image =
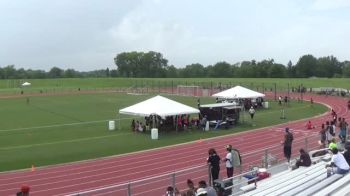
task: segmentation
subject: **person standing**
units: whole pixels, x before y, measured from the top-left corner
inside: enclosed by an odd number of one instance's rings
[[[319,131],[320,135],[320,142],[321,144],[325,144],[326,142],[327,137],[326,133],[327,131],[325,127],[325,125],[326,124],[322,123],[320,133]]]
[[[217,180],[219,175],[220,169],[220,158],[217,154],[214,148],[210,148],[208,151],[209,157],[207,158],[207,162],[211,168],[210,169],[212,177],[212,181]]]
[[[225,161],[227,173],[227,177],[230,178],[233,176],[234,169],[233,164],[233,160],[232,147],[231,145],[227,145],[226,148],[227,154],[224,161]]]
[[[286,158],[289,164],[290,161],[292,148],[292,143],[294,138],[292,133],[290,131],[288,127],[286,129],[285,127],[285,132],[283,144],[284,146],[284,155]]]
[[[251,119],[253,120],[255,112],[255,110],[252,105],[251,107],[248,112],[249,112]]]

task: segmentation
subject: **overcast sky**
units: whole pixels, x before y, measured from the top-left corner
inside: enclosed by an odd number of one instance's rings
[[[340,60],[350,60],[350,0],[55,0],[0,0],[0,67],[13,64],[18,68],[42,69],[47,70],[54,66],[65,69],[70,68],[83,71],[97,69],[116,68],[113,59],[118,53],[128,51],[154,51],[161,52],[170,64],[180,67],[193,63],[200,63],[206,66],[221,61],[232,63],[254,59],[258,61],[265,59],[272,58],[279,63],[286,64],[291,59],[294,65],[300,56],[306,54],[312,54],[316,57],[334,55]]]

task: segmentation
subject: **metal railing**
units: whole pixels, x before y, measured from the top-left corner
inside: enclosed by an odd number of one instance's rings
[[[169,172],[161,175],[153,176],[141,179],[123,183],[74,193],[69,194],[69,196],[108,195],[112,194],[117,195],[135,196],[140,195],[163,195],[167,186],[176,187],[180,192],[186,190],[186,183],[187,179],[192,179],[193,181],[206,180],[210,183],[210,173],[207,165],[203,164],[188,168],[182,169],[183,170]],[[242,176],[250,172],[254,166],[261,168],[270,168],[286,160],[283,154],[283,144],[277,144],[265,148],[241,154],[242,162],[243,163],[240,168],[235,168],[235,175],[231,178],[223,178],[223,181],[227,181],[232,180],[233,185],[225,188],[228,189],[232,189],[236,191],[247,181],[242,180]],[[302,138],[298,138],[293,141],[292,153],[292,157],[297,157],[299,153],[299,149],[303,148],[308,151],[319,149],[318,140],[320,135],[314,134]],[[222,168],[220,176],[225,176],[226,171]]]

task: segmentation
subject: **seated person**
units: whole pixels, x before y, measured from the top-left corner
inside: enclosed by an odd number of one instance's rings
[[[299,168],[301,166],[305,166],[307,167],[311,165],[311,159],[308,153],[302,148],[298,151],[300,152],[300,157],[297,161],[295,167],[292,168],[294,169]]]
[[[337,147],[336,139],[334,137],[329,144],[328,148],[331,150],[334,149],[338,148]]]
[[[309,129],[313,129],[314,128],[311,122],[312,121],[308,121],[307,125],[306,123],[306,127],[309,131]]]
[[[145,131],[144,130],[144,128],[142,122],[140,122],[138,127],[138,131],[141,132]]]
[[[335,149],[331,149],[333,156],[332,154],[331,164],[327,164],[326,167],[337,167],[337,169],[335,173],[340,174],[345,174],[349,172],[350,168],[349,164],[346,161],[342,153],[338,152],[338,150],[336,147]]]

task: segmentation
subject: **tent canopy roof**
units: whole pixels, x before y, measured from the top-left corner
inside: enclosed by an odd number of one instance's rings
[[[210,104],[200,105],[201,108],[208,108],[223,107],[230,107],[238,105],[235,103],[212,103],[214,104]]]
[[[236,86],[232,88],[226,90],[212,95],[213,97],[224,98],[233,99],[237,99],[242,98],[240,99],[248,98],[252,98],[265,97],[265,95],[261,93],[239,86]]]
[[[148,116],[156,114],[156,115],[163,116],[169,116],[185,114],[191,114],[200,113],[200,111],[199,110],[164,97],[157,95],[159,96],[156,96],[136,104],[119,110],[119,114],[124,114],[140,116]]]
[[[30,86],[32,84],[28,82],[25,82],[21,85],[24,86]]]

